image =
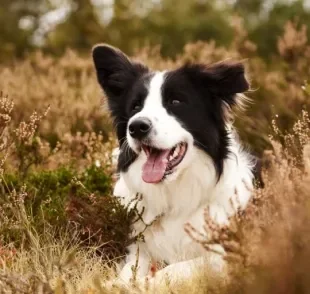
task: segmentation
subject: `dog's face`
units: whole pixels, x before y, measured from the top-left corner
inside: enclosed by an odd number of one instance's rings
[[[144,182],[155,184],[164,181],[175,179],[182,170],[186,169],[197,149],[204,151],[213,161],[218,176],[222,174],[223,162],[228,153],[229,142],[225,114],[226,109],[234,106],[237,102],[236,94],[248,90],[249,86],[245,78],[243,65],[239,63],[220,63],[210,66],[198,64],[186,65],[176,70],[161,72],[153,72],[143,65],[130,61],[126,55],[117,49],[106,45],[99,45],[93,49],[93,57],[99,82],[107,96],[109,108],[113,117],[121,150],[118,166],[119,170],[124,172],[139,157],[143,157],[142,176]]]

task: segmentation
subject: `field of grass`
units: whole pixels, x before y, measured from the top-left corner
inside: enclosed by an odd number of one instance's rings
[[[0,293],[253,293],[310,293],[310,274],[308,262],[310,255],[310,121],[309,115],[310,97],[310,86],[306,83],[310,76],[310,47],[304,28],[298,29],[291,23],[287,23],[284,35],[278,41],[278,53],[269,63],[256,56],[256,48],[247,38],[246,32],[240,22],[235,23],[235,40],[230,48],[217,47],[215,42],[187,44],[182,53],[174,61],[160,57],[159,48],[145,48],[133,56],[155,69],[174,68],[186,62],[199,62],[210,63],[229,58],[245,61],[252,87],[247,95],[252,100],[243,111],[237,110],[235,123],[243,140],[253,152],[262,158],[265,187],[256,189],[253,201],[245,213],[238,213],[230,228],[218,229],[219,237],[215,239],[228,250],[229,275],[226,279],[206,276],[205,271],[198,272],[192,279],[173,284],[168,281],[158,284],[147,282],[127,287],[115,286],[112,291],[106,285],[106,281],[114,277],[114,266],[124,255],[126,246],[129,242],[130,225],[137,217],[135,209],[124,207],[111,196],[115,172],[110,152],[116,144],[110,119],[107,114],[105,100],[97,84],[91,58],[81,57],[71,50],[58,60],[38,52],[29,56],[23,61],[17,61],[8,66],[0,66],[0,287]],[[191,236],[203,245],[204,238],[193,231]]]

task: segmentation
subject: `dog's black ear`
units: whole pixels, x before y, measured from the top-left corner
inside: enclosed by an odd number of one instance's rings
[[[192,77],[195,76],[196,82],[199,81],[204,88],[209,91],[215,96],[220,98],[224,100],[228,105],[233,106],[236,102],[236,94],[246,92],[249,88],[249,84],[245,76],[245,69],[243,64],[238,62],[235,63],[231,62],[220,62],[222,63],[217,63],[210,66],[207,66],[199,64],[189,66],[191,73]]]
[[[232,63],[223,62],[216,64],[206,68],[205,73],[210,80],[212,87],[216,92],[226,94],[230,94],[243,93],[249,89],[249,84],[245,77],[245,69],[243,63]]]
[[[92,53],[95,66],[97,74],[98,81],[101,86],[108,97],[109,100],[113,100],[118,97],[122,96],[140,75],[147,71],[147,68],[142,65],[138,63],[133,62],[122,52],[118,49],[108,45],[102,44],[94,47]]]
[[[127,119],[126,108],[126,95],[137,79],[149,70],[141,64],[133,62],[122,52],[118,49],[108,45],[104,44],[102,45],[98,45],[93,48],[92,54],[97,74],[97,78],[108,99],[108,106],[114,121],[119,142],[122,144],[123,140],[126,136],[126,123]]]

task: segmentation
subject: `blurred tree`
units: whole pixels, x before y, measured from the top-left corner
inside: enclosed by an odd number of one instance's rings
[[[103,39],[104,34],[104,30],[95,11],[95,8],[91,0],[69,0],[70,12],[63,22],[57,25],[55,29],[47,33],[46,38],[46,43],[44,47],[46,50],[55,54],[61,54],[68,48],[73,48],[81,51],[85,51],[89,52],[90,49],[94,44]]]
[[[161,44],[163,54],[172,56],[180,51],[186,43],[198,40],[209,40],[214,39],[220,45],[229,45],[233,38],[233,31],[229,23],[230,18],[227,10],[215,7],[216,1],[210,0],[180,1],[177,6],[174,0],[162,0],[157,9],[153,9],[145,20],[145,26],[148,33],[150,44]]]
[[[55,53],[62,53],[66,47],[75,48],[82,50],[89,50],[96,42],[107,42],[119,47],[128,53],[132,53],[137,48],[147,45],[161,45],[162,54],[172,56],[181,51],[184,45],[188,42],[199,40],[207,40],[214,39],[221,45],[228,45],[231,41],[233,37],[233,31],[230,27],[228,21],[229,15],[227,11],[216,8],[215,1],[204,1],[200,0],[190,1],[183,1],[176,4],[174,0],[163,0],[156,2],[149,0],[145,1],[139,0],[115,0],[110,22],[104,26],[97,16],[103,13],[98,13],[98,9],[106,9],[104,6],[100,7],[95,6],[91,0],[71,0],[71,11],[65,21],[57,26],[56,29],[48,34],[47,39],[46,48]]]
[[[123,49],[128,53],[132,53],[135,47],[139,47],[144,44],[144,40],[148,38],[147,34],[149,33],[144,22],[145,18],[153,8],[150,0],[142,1],[144,0],[114,0],[112,19],[106,28],[106,39],[102,41],[108,42]],[[148,10],[146,7],[151,4],[151,6]],[[143,14],[143,9],[145,10]]]
[[[269,58],[277,52],[277,39],[282,34],[284,25],[287,21],[296,19],[302,24],[310,25],[310,12],[305,6],[305,0],[286,1],[282,0],[185,0],[180,1],[170,0],[112,0],[108,1],[98,0],[1,0],[0,9],[0,62],[13,56],[22,57],[24,53],[35,48],[39,47],[50,53],[60,55],[68,48],[76,49],[80,52],[88,52],[93,45],[98,42],[107,42],[119,47],[130,54],[136,49],[146,45],[160,45],[164,56],[174,56],[180,52],[186,43],[201,40],[215,40],[218,45],[229,46],[235,34],[230,24],[232,15],[238,14],[244,19],[250,40],[257,45],[259,54],[265,58]],[[66,17],[60,19],[60,23],[56,23],[40,35],[40,43],[35,38],[44,25],[47,13],[56,8],[63,8],[66,4],[69,8]]]
[[[250,14],[259,15],[266,1],[267,0],[250,0],[252,1],[244,0],[236,0],[234,4],[233,3],[233,8],[237,11],[241,12],[243,14]]]
[[[214,0],[208,1],[199,0],[191,1],[186,0],[177,2],[173,0],[149,1],[141,1],[115,0],[114,12],[114,16],[111,22],[107,27],[107,33],[112,44],[119,46],[126,51],[132,52],[135,48],[147,45],[160,45],[162,50],[162,54],[166,56],[173,56],[181,51],[184,45],[188,42],[199,40],[206,40],[215,39],[218,44],[225,45],[229,44],[233,37],[233,32],[229,25],[229,16],[228,11],[216,7]]]
[[[265,58],[269,58],[277,52],[277,43],[279,38],[283,33],[285,24],[290,20],[296,22],[300,24],[305,24],[310,28],[310,11],[305,8],[305,1],[301,0],[291,1],[287,2],[281,1],[277,1],[270,11],[266,17],[258,22],[255,27],[250,29],[249,33],[249,37],[253,42],[257,44],[258,52],[261,56]],[[308,30],[308,37],[310,37],[310,30]]]
[[[0,9],[0,61],[5,61],[13,56],[18,57],[22,57],[25,52],[33,48],[32,35],[39,26],[39,21],[41,16],[51,8],[50,4],[48,0],[1,0]]]
[[[252,1],[244,0],[237,0],[233,3],[232,8],[232,13],[236,13],[243,17],[244,20],[247,27],[247,29],[251,29],[259,24],[261,17],[265,9],[267,1],[268,2],[270,2],[270,0],[250,0]]]

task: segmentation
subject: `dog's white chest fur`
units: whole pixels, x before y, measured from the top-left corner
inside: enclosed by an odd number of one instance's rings
[[[196,229],[202,231],[204,223],[203,210],[208,208],[212,219],[220,224],[227,224],[229,216],[236,212],[236,207],[244,208],[251,196],[252,182],[251,164],[246,153],[241,150],[236,141],[234,143],[231,147],[231,153],[224,163],[224,172],[218,182],[212,161],[205,153],[196,148],[189,159],[191,162],[188,168],[178,175],[177,179],[153,185],[145,183],[141,178],[141,166],[145,160],[143,152],[126,173],[122,173],[115,187],[114,195],[122,197],[124,203],[128,203],[135,198],[138,192],[143,196],[138,206],[141,210],[144,206],[144,212],[142,216],[144,222],[139,222],[134,225],[134,233],[137,234],[145,229],[145,224],[150,224],[144,232],[144,242],[129,246],[130,253],[126,261],[130,264],[136,259],[137,246],[139,246],[139,262],[149,264],[150,260],[161,261],[171,264],[183,260],[193,259],[206,253],[203,247],[188,236],[184,229],[184,224],[189,223]],[[145,275],[148,270],[148,266],[141,267],[141,275]],[[128,271],[125,266],[122,274],[128,275]]]

